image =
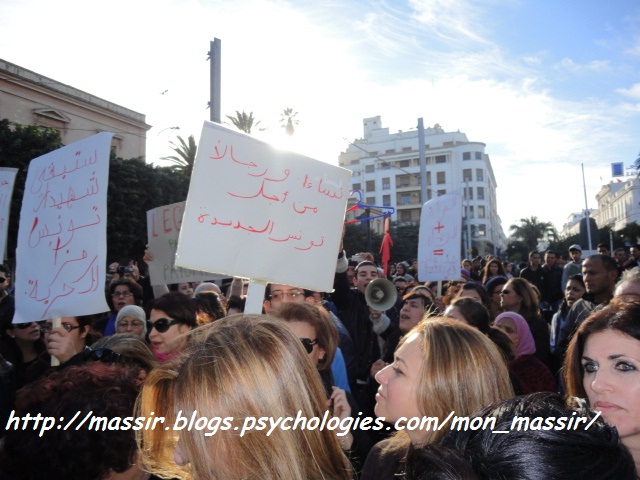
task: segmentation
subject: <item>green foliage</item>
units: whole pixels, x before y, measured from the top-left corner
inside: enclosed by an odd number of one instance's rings
[[[299,113],[297,112],[293,112],[293,108],[286,108],[281,115],[280,123],[284,123],[281,128],[285,128],[287,135],[292,136],[294,133],[294,124],[296,125],[300,124],[298,120],[293,118]]]
[[[170,167],[172,171],[179,172],[190,178],[196,157],[197,147],[193,134],[188,137],[188,144],[181,136],[177,136],[178,144],[170,141],[170,144],[176,155],[160,158],[163,160],[168,160],[174,163],[174,165]]]
[[[141,259],[147,241],[146,212],[153,208],[186,200],[190,178],[172,171],[172,167],[158,167],[145,163],[142,158],[126,159],[119,158],[112,152],[110,159],[109,176],[109,185],[107,193],[107,256],[109,263],[113,261],[125,262],[131,259]],[[10,263],[14,263],[19,219],[28,166],[31,160],[50,152],[62,146],[59,134],[56,130],[40,127],[12,124],[6,120],[0,120],[0,164],[4,167],[19,168],[12,198],[8,235],[7,250]]]
[[[14,253],[16,248],[20,212],[29,162],[33,159],[57,149],[62,146],[60,135],[56,130],[37,126],[25,126],[10,122],[3,118],[0,122],[0,165],[4,167],[18,168],[11,203],[7,243],[7,254],[11,264],[15,257]]]
[[[109,187],[107,197],[107,257],[109,262],[116,261],[122,263],[132,259],[141,259],[147,240],[146,212],[154,208],[186,200],[190,180],[185,175],[177,174],[169,167],[159,167],[145,163],[142,158],[124,159],[112,155],[110,160],[109,177]]]
[[[231,121],[234,126],[245,133],[250,134],[253,127],[259,125],[260,121],[256,122],[253,116],[253,112],[246,114],[243,109],[242,113],[236,110],[236,116],[234,117],[227,115],[226,117]]]
[[[523,218],[519,220],[520,225],[515,224],[510,226],[510,230],[513,237],[521,241],[529,251],[535,250],[540,240],[556,241],[558,237],[556,230],[552,223],[539,221],[535,216],[528,218]]]

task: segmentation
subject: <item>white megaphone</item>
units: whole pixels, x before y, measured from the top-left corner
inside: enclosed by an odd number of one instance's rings
[[[379,278],[370,282],[367,286],[365,292],[365,299],[368,306],[374,310],[379,311],[385,311],[394,306],[397,298],[397,290],[392,282],[384,278]]]

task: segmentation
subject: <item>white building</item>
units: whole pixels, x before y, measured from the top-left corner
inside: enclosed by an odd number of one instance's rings
[[[562,238],[566,238],[580,233],[580,222],[585,216],[584,211],[578,213],[576,212],[569,215],[568,220],[563,226],[559,236]],[[589,216],[593,218],[595,210],[593,209],[589,209]]]
[[[636,178],[630,178],[622,182],[615,181],[603,186],[600,191],[596,196],[599,208],[591,215],[596,221],[599,228],[608,226],[615,231],[622,229],[628,224],[632,222],[640,223],[640,179]]]
[[[470,230],[472,243],[480,255],[499,252],[505,248],[506,240],[497,211],[496,194],[497,186],[489,157],[485,152],[485,143],[470,142],[465,134],[460,132],[446,132],[437,124],[433,127],[425,128],[426,178],[427,198],[421,198],[421,186],[418,131],[413,129],[405,132],[389,133],[389,128],[383,128],[380,116],[364,118],[364,138],[355,140],[339,157],[339,164],[353,172],[351,189],[361,191],[365,204],[386,207],[392,207],[396,210],[391,219],[400,222],[419,222],[422,204],[432,198],[457,191],[465,195],[464,215],[469,224],[464,224],[463,243],[465,249],[468,244],[466,236]],[[372,221],[372,228],[382,233],[382,219]]]

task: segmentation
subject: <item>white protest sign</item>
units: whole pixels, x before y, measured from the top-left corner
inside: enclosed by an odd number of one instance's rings
[[[11,202],[15,180],[18,170],[17,168],[12,168],[0,167],[0,260],[6,259],[6,250],[8,230],[9,219]]]
[[[106,244],[106,204],[108,181],[110,148],[112,133],[104,132],[46,154],[31,161],[28,170],[19,224],[15,297],[17,302],[14,323],[23,323],[56,317],[84,315],[109,311],[105,296]]]
[[[427,281],[450,280],[459,278],[461,269],[460,264],[462,208],[462,195],[456,194],[446,194],[426,202],[422,208],[420,223],[418,254],[418,275],[421,282]]]
[[[255,281],[287,284],[318,291],[331,291],[349,191],[351,172],[298,154],[278,150],[268,144],[210,122],[205,122],[192,175],[176,258],[176,265],[184,267],[249,278]]]
[[[179,234],[186,202],[180,202],[152,209],[147,212],[147,231],[149,248],[153,255],[153,261],[149,263],[149,273],[151,285],[161,285],[197,281],[218,280],[226,277],[211,273],[175,266],[175,254],[177,249]]]

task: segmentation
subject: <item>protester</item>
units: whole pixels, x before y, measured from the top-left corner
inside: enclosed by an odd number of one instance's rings
[[[391,423],[414,417],[438,417],[441,422],[453,411],[459,416],[469,415],[492,403],[510,398],[513,394],[506,366],[496,347],[477,330],[456,320],[440,318],[430,318],[420,323],[403,338],[397,349],[394,363],[379,372],[376,377],[380,385],[376,401],[376,414]],[[369,480],[394,480],[404,470],[405,458],[410,446],[418,446],[439,442],[446,431],[435,429],[398,430],[394,436],[375,445],[366,461],[362,478]]]
[[[503,266],[501,261],[497,259],[493,259],[487,262],[483,271],[482,280],[482,285],[486,285],[489,280],[496,277],[502,277],[507,278],[507,274]]]
[[[123,278],[111,283],[108,288],[108,293],[107,300],[112,312],[108,317],[102,319],[97,323],[96,328],[106,336],[116,333],[115,322],[119,311],[126,306],[131,305],[142,306],[143,292],[142,287],[130,279]]]
[[[159,362],[164,362],[180,353],[186,347],[188,339],[184,334],[197,326],[195,313],[189,297],[181,293],[171,292],[151,301],[149,307],[150,311],[148,329],[149,341],[153,352]]]
[[[233,417],[228,430],[221,421],[213,435],[214,423],[204,429],[182,429],[179,435],[169,429],[138,430],[145,465],[154,473],[167,477],[183,477],[187,469],[193,479],[222,479],[229,480],[251,478],[273,480],[286,478],[291,480],[350,479],[352,475],[348,460],[342,452],[335,432],[328,429],[275,428],[268,436],[264,430],[244,430],[246,419],[263,417],[280,418],[301,416],[323,418],[327,403],[319,376],[300,340],[280,321],[257,315],[234,315],[209,324],[192,333],[187,352],[149,375],[141,393],[138,414],[163,416],[169,424],[175,424],[179,415],[189,417],[193,414],[208,419]]]
[[[42,479],[87,480],[145,480],[149,475],[138,466],[134,434],[131,429],[119,428],[105,428],[92,427],[89,418],[103,418],[108,421],[133,417],[134,405],[139,391],[142,368],[135,366],[107,365],[101,362],[93,362],[87,365],[73,366],[52,374],[24,387],[18,394],[13,424],[8,424],[5,437],[0,448],[0,477],[4,480],[37,480]],[[18,419],[27,415],[53,418],[59,428],[51,428],[43,432],[44,421],[36,428],[24,428]],[[87,418],[87,422],[81,426],[82,418]],[[68,423],[77,417],[77,422]]]
[[[539,307],[540,299],[532,284],[523,278],[513,278],[504,285],[501,292],[501,305],[504,311],[508,311],[517,313],[524,317],[528,324],[535,342],[536,352],[536,356],[546,365],[551,369],[555,368],[550,351],[550,342],[549,325],[541,318]]]
[[[495,317],[494,326],[502,330],[513,342],[514,358],[509,365],[509,369],[518,379],[523,394],[545,391],[550,392],[557,392],[554,376],[547,366],[535,357],[536,349],[535,343],[527,322],[521,315],[513,312],[505,312]]]
[[[129,305],[122,308],[117,315],[115,324],[117,333],[122,334],[127,333],[136,336],[141,339],[145,339],[147,334],[146,314],[142,308],[136,305]]]
[[[617,429],[621,442],[631,451],[638,471],[640,471],[640,322],[640,302],[613,301],[610,305],[592,313],[580,326],[571,340],[566,354],[564,377],[568,395],[575,396],[588,399],[590,406],[595,410],[601,411],[606,422]]]
[[[582,274],[576,274],[570,278],[565,289],[565,297],[561,306],[552,319],[550,337],[550,345],[552,354],[554,355],[558,366],[562,364],[564,352],[561,348],[558,341],[561,329],[564,327],[567,320],[567,316],[574,303],[584,297],[586,290],[583,279]]]
[[[408,455],[406,480],[469,480],[492,479],[545,480],[631,480],[637,479],[632,457],[628,450],[619,444],[617,432],[576,399],[567,406],[559,395],[548,393],[537,393],[510,399],[479,412],[475,418],[491,422],[491,427],[474,429],[457,429],[448,431],[440,445],[415,449]],[[513,428],[514,417],[521,422],[531,425],[540,419],[553,423],[562,418],[571,419],[576,417],[585,420],[569,428],[544,428]],[[501,431],[509,433],[495,433]]]

